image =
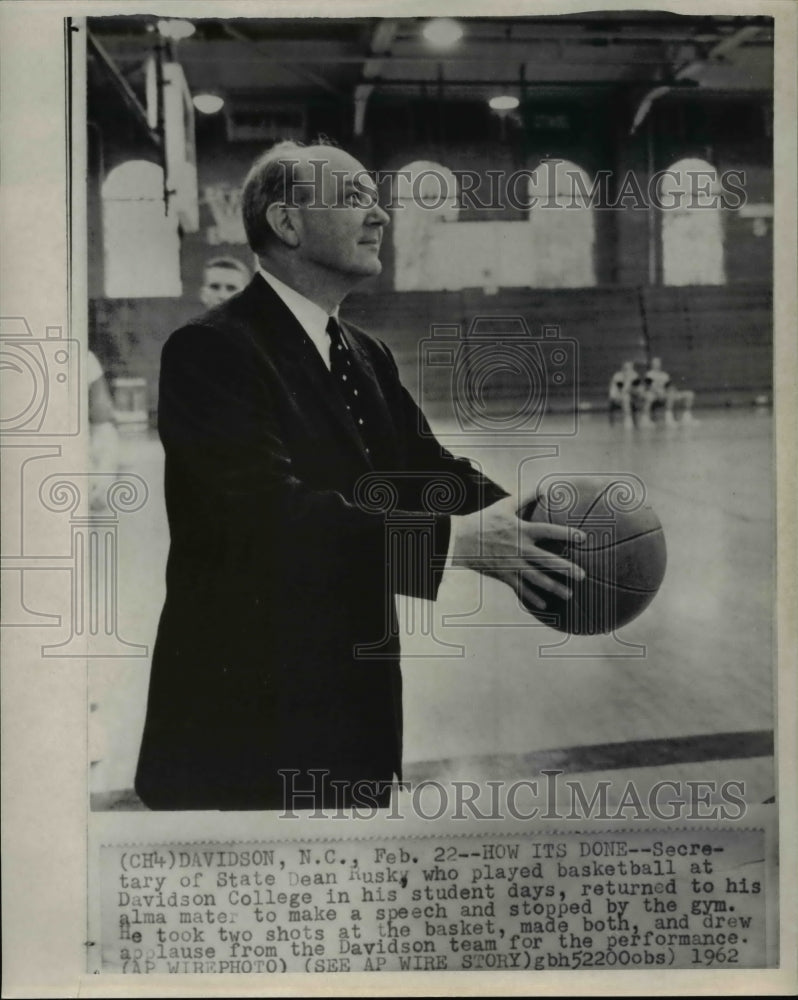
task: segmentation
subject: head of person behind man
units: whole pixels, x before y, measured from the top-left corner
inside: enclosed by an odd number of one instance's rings
[[[207,261],[204,266],[202,283],[199,294],[200,302],[209,309],[221,304],[245,287],[250,279],[249,269],[240,261],[233,257],[217,257]]]
[[[380,273],[379,251],[384,227],[390,219],[379,205],[375,182],[360,162],[340,148],[324,143],[303,146],[293,142],[282,142],[273,147],[256,161],[245,180],[242,195],[243,222],[249,243],[263,268],[331,312],[351,288],[366,278]]]

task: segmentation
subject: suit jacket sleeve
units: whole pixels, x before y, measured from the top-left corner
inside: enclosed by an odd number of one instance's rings
[[[491,480],[477,469],[466,459],[455,456],[437,440],[424,414],[409,392],[401,386],[402,408],[401,418],[406,439],[413,442],[411,450],[413,468],[431,475],[442,474],[459,482],[458,499],[443,498],[442,507],[457,515],[468,514],[488,506],[509,495],[505,489]],[[385,345],[381,345],[387,353],[398,381],[399,373],[393,356]]]
[[[397,560],[398,565],[394,568],[394,583],[396,591],[413,596],[435,597],[445,569],[448,564],[451,516],[470,514],[491,504],[508,495],[507,491],[492,481],[465,459],[456,457],[436,439],[423,412],[402,384],[393,355],[385,344],[377,342],[386,363],[394,401],[393,411],[396,427],[403,443],[403,460],[400,471],[393,475],[388,469],[375,474],[375,478],[394,483],[397,506],[403,511],[421,512],[419,520],[435,521],[433,558],[423,581],[413,560]],[[403,518],[401,514],[393,519],[394,531]]]
[[[340,575],[383,562],[386,554],[386,513],[362,505],[341,491],[311,489],[297,476],[276,416],[274,402],[275,384],[255,361],[246,338],[221,336],[219,331],[202,324],[177,330],[165,345],[162,357],[158,427],[167,457],[166,492],[173,550],[179,551],[182,571],[192,559],[198,575],[224,564],[243,589],[279,592],[285,581],[299,572],[315,573],[320,587],[326,573],[333,592]],[[402,389],[402,412],[394,415],[406,440],[409,468],[428,475],[447,472],[464,478],[464,500],[458,513],[467,513],[505,494],[463,461],[454,458],[436,442],[410,396]],[[401,506],[407,505],[406,530],[432,540],[432,544],[410,546],[426,563],[398,576],[399,589],[414,595],[435,598],[445,562],[450,536],[450,513],[436,513],[420,503],[418,482],[409,489],[406,481],[401,491]]]

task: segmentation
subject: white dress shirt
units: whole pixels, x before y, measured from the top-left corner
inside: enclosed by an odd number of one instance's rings
[[[328,369],[330,368],[330,338],[326,328],[331,315],[338,320],[338,308],[330,315],[321,307],[261,267],[256,270],[284,303],[310,338]]]

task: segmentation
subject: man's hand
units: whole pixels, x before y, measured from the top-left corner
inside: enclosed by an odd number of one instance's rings
[[[452,550],[452,565],[465,566],[503,581],[529,604],[543,611],[547,604],[534,588],[546,591],[565,599],[570,598],[572,591],[563,582],[549,575],[551,571],[580,581],[586,575],[581,567],[540,547],[537,542],[549,540],[578,545],[584,541],[584,535],[576,529],[561,525],[539,522],[533,523],[519,519],[517,512],[527,506],[535,497],[531,496],[524,499],[506,498],[484,509],[465,516],[452,518],[453,545]]]

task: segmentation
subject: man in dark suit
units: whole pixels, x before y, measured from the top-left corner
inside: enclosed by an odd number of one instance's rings
[[[402,703],[394,595],[398,592],[433,599],[447,561],[498,576],[541,607],[546,589],[567,597],[568,588],[547,573],[581,574],[577,567],[538,548],[540,538],[568,540],[571,529],[522,523],[505,491],[438,444],[400,379],[388,348],[337,318],[338,304],[360,280],[380,272],[379,248],[387,216],[377,203],[375,184],[358,162],[339,148],[280,144],[255,163],[245,183],[242,203],[246,233],[262,267],[245,290],[173,334],[163,349],[158,424],[166,455],[165,486],[171,545],[167,569],[167,596],[155,645],[145,728],[135,785],[143,802],[155,809],[241,809],[388,804],[391,782],[401,774]],[[385,547],[389,527],[402,540],[392,556]]]

